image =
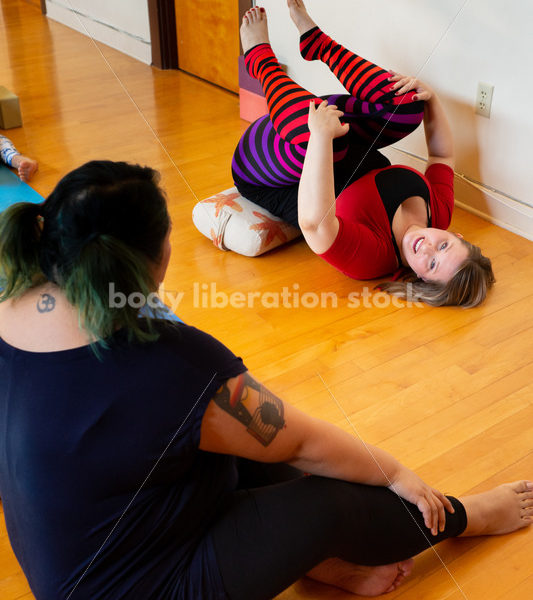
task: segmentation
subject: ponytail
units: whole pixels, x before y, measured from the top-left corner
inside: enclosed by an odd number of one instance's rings
[[[151,168],[121,162],[92,161],[72,171],[62,178],[42,206],[24,203],[10,207],[0,217],[0,289],[0,301],[20,295],[32,286],[49,281],[57,285],[77,311],[80,325],[87,331],[96,353],[96,343],[106,346],[105,340],[120,328],[124,328],[129,340],[148,341],[157,338],[149,318],[139,320],[139,311],[156,291],[158,282],[154,281],[154,270],[162,259],[164,242],[170,228],[170,220],[165,197],[158,184],[160,175]],[[112,292],[121,302],[113,302]]]
[[[68,301],[78,309],[80,323],[93,339],[105,346],[105,339],[112,335],[117,328],[125,328],[129,340],[150,341],[157,338],[149,319],[139,319],[139,305],[145,303],[157,287],[153,279],[145,256],[111,235],[102,234],[95,236],[86,243],[61,284],[62,289]],[[141,299],[139,303],[130,299]]]
[[[0,302],[17,295],[21,294],[40,280],[44,280],[39,264],[39,250],[41,231],[41,226],[39,220],[41,206],[31,203],[17,203],[7,208],[0,216]]]

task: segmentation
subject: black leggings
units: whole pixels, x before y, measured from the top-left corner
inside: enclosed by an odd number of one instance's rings
[[[446,513],[446,530],[434,537],[426,527],[417,507],[403,500],[386,488],[356,484],[315,476],[307,476],[287,465],[265,465],[245,461],[240,468],[240,489],[233,494],[210,532],[214,545],[219,567],[228,597],[232,600],[268,600],[281,592],[325,559],[336,557],[355,564],[375,566],[389,564],[410,558],[442,540],[460,535],[466,527],[466,513],[462,504],[455,498],[449,497],[455,509],[455,514]]]
[[[298,216],[298,200],[299,182],[281,187],[260,186],[249,183],[235,177],[235,184],[241,195],[262,207],[281,219],[299,229]],[[366,152],[359,142],[351,142],[343,158],[333,164],[334,176],[335,196],[338,197],[343,190],[352,182],[372,170],[390,166],[390,161],[378,151]],[[350,131],[346,137],[350,138],[354,135]],[[357,167],[357,176],[354,175]]]

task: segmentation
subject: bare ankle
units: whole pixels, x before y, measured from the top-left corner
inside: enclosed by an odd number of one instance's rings
[[[533,484],[525,480],[501,485],[486,492],[460,498],[467,515],[467,527],[461,536],[498,535],[509,533],[518,529],[531,525],[533,517]]]
[[[20,154],[16,154],[11,160],[11,167],[17,169],[20,165],[20,164],[24,157]]]

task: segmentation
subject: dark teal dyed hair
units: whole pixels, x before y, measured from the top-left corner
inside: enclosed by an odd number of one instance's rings
[[[63,178],[42,205],[24,203],[13,205],[0,215],[0,288],[0,301],[20,295],[31,287],[47,280],[55,283],[62,289],[70,303],[77,308],[81,324],[95,340],[102,342],[118,328],[125,328],[130,339],[145,341],[156,338],[149,322],[138,318],[139,309],[128,305],[114,309],[110,302],[110,284],[114,285],[115,292],[125,294],[140,293],[146,298],[158,287],[152,276],[154,267],[161,259],[163,243],[171,225],[165,197],[158,185],[159,174],[151,168],[121,162],[91,161],[72,171]]]

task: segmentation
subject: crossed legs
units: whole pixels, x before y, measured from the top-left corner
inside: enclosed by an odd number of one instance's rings
[[[413,505],[402,500],[387,488],[345,482],[316,476],[306,477],[292,467],[285,465],[268,465],[245,460],[245,477],[240,465],[240,487],[223,508],[210,532],[224,584],[231,600],[268,600],[304,575],[359,595],[375,596],[395,589],[412,570],[412,556],[450,537],[503,534],[529,525],[533,516],[533,485],[526,481],[505,484],[483,493],[451,500],[456,512],[447,515],[445,530],[435,537],[425,528],[420,511]]]

